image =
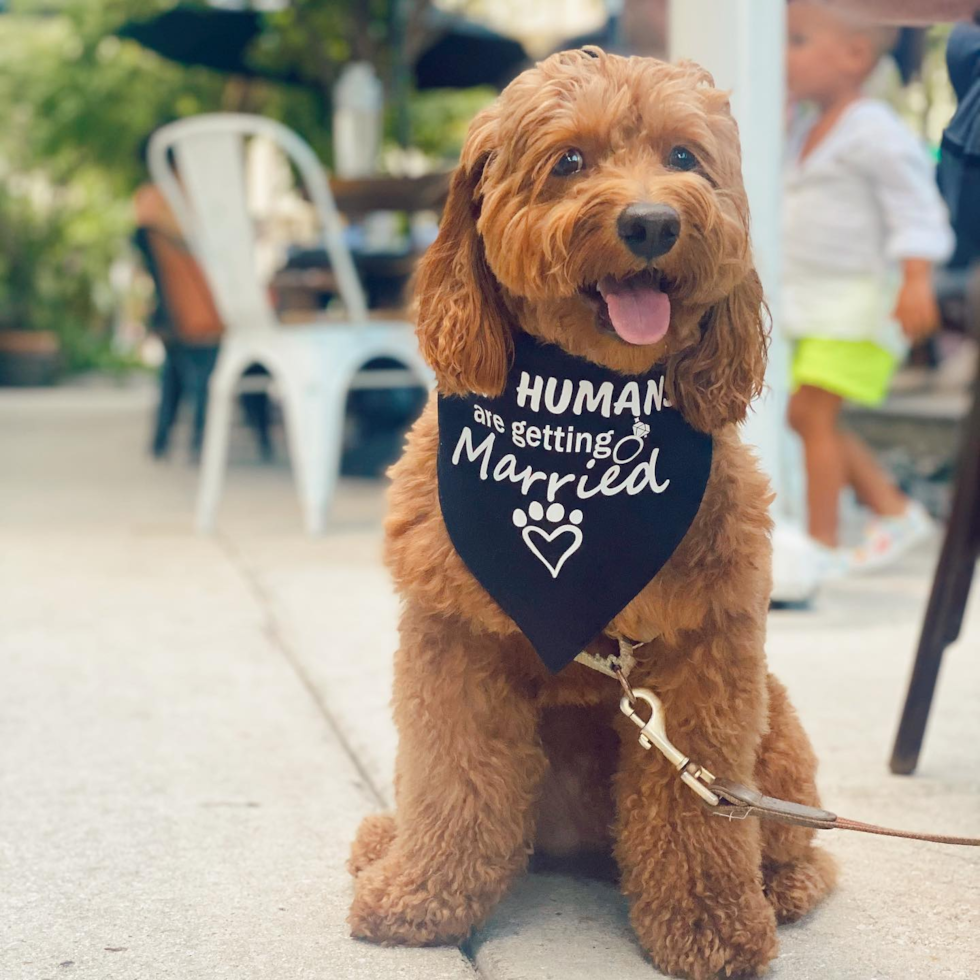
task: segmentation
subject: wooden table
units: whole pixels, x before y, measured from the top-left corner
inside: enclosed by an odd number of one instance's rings
[[[331,178],[331,188],[339,211],[349,218],[359,218],[372,211],[383,210],[413,212],[431,210],[441,212],[448,194],[451,172],[437,172],[415,177],[392,177],[383,175],[365,178],[349,179]]]
[[[354,179],[331,179],[331,188],[338,210],[349,220],[357,220],[374,211],[394,211],[411,213],[430,210],[440,212],[446,200],[451,173],[439,172],[412,178],[382,176]],[[280,311],[286,316],[319,309],[323,293],[335,292],[335,280],[325,255],[322,262],[285,268],[275,273],[271,285],[278,295]],[[381,306],[397,315],[397,295],[410,278],[420,253],[416,250],[400,254],[352,253],[355,265],[368,293],[381,293]],[[371,283],[380,284],[380,288],[371,289]]]

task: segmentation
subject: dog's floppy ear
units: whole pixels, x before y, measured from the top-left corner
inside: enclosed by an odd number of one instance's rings
[[[671,400],[695,428],[712,433],[727,424],[744,420],[750,403],[763,390],[769,343],[769,323],[760,279],[753,268],[733,290],[706,313],[702,321],[700,342],[674,356],[667,364],[667,384]]]
[[[437,239],[421,258],[416,280],[417,332],[422,353],[436,373],[440,392],[447,394],[477,393],[497,396],[503,389],[512,354],[512,340],[498,285],[486,261],[483,244],[476,227],[479,211],[478,188],[491,151],[487,147],[488,120],[479,118],[474,122],[460,164],[453,176]]]

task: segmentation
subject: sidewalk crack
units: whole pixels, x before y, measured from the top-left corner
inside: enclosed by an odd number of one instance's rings
[[[311,699],[344,753],[350,761],[374,803],[383,809],[389,809],[390,805],[357,755],[345,733],[299,658],[283,634],[276,614],[273,600],[258,574],[232,540],[219,532],[214,537],[220,549],[240,575],[256,601],[264,619],[263,630],[271,645],[283,658]]]
[[[263,615],[263,629],[271,645],[283,658],[311,699],[344,753],[350,761],[376,806],[388,810],[391,806],[359,759],[350,742],[300,660],[284,636],[277,618],[273,600],[258,574],[232,540],[218,532],[214,537],[219,548],[242,578],[248,590],[254,597]],[[472,936],[457,949],[470,967],[478,980],[486,980],[487,975],[477,962],[475,945],[477,938]]]

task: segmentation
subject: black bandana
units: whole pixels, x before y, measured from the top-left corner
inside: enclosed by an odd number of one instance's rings
[[[699,508],[710,472],[712,437],[694,430],[666,398],[661,370],[628,378],[522,333],[515,340],[515,359],[502,395],[493,399],[475,395],[439,398],[439,495],[443,516],[453,545],[472,574],[522,630],[552,672],[565,667],[651,581],[681,543]]]

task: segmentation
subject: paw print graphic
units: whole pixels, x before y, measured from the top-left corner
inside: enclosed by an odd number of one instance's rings
[[[553,578],[557,578],[568,558],[580,548],[583,540],[583,534],[579,526],[583,520],[583,512],[577,508],[567,513],[565,507],[556,501],[548,505],[547,510],[539,501],[531,501],[526,512],[521,508],[515,509],[512,516],[513,524],[521,530],[523,542],[536,558],[544,564]],[[539,525],[540,521],[553,525],[549,530]]]

